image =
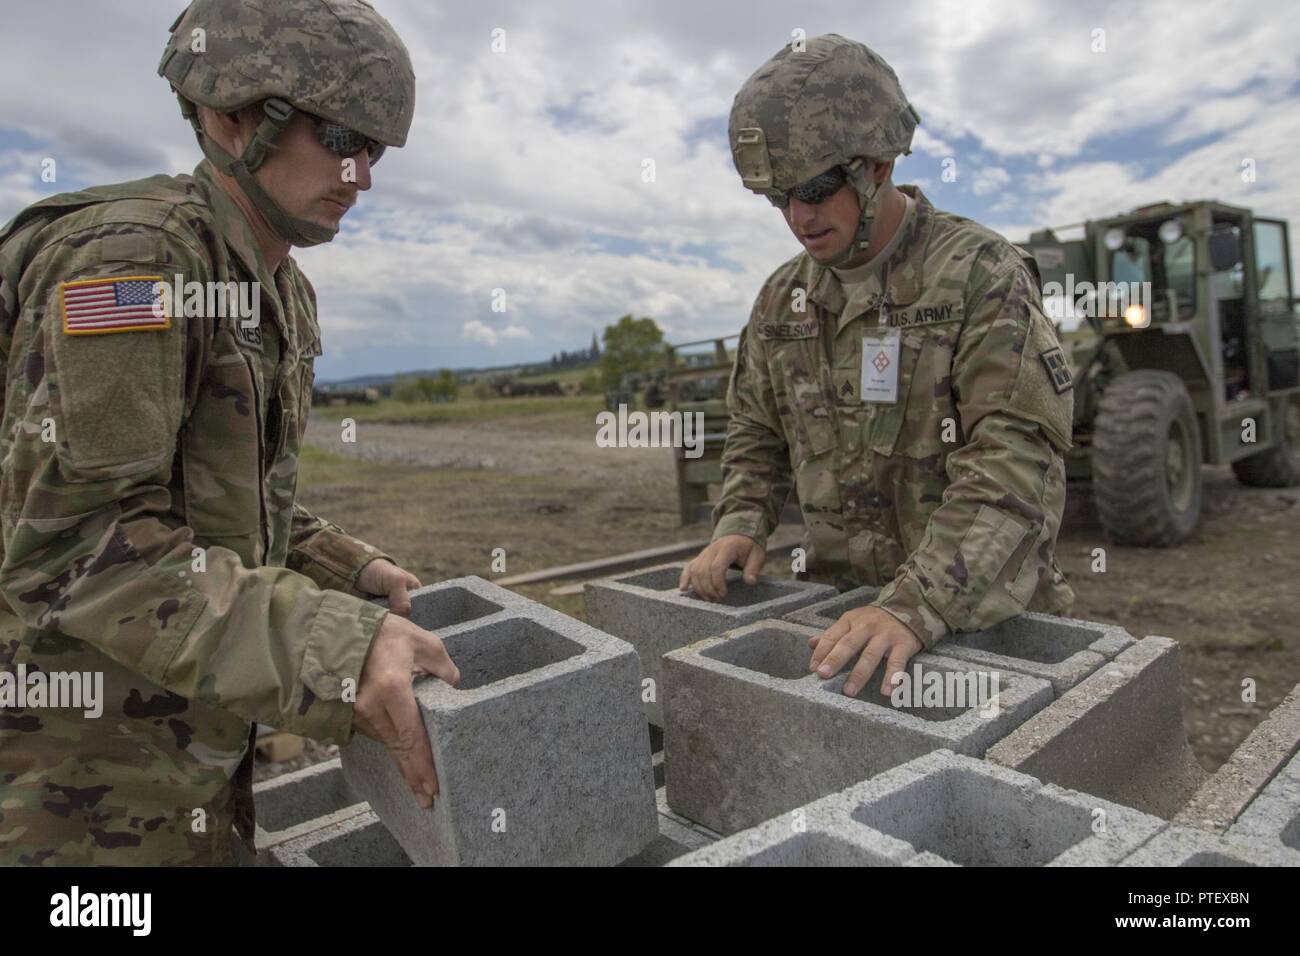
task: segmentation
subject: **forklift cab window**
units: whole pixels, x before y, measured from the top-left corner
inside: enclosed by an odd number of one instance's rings
[[[1287,268],[1284,233],[1281,223],[1264,221],[1254,223],[1254,235],[1256,259],[1258,294],[1261,305],[1267,311],[1290,311],[1290,292],[1287,281]]]
[[[1239,298],[1243,295],[1244,274],[1242,262],[1238,260],[1233,266],[1211,273],[1211,286],[1216,298],[1223,300]],[[1240,227],[1219,221],[1215,226],[1215,232],[1226,231],[1231,232],[1236,236],[1238,247],[1240,249]]]
[[[1163,256],[1164,286],[1176,292],[1179,318],[1189,317],[1195,310],[1195,247],[1191,237],[1185,235],[1171,243],[1163,246]]]
[[[1243,296],[1244,274],[1242,261],[1239,256],[1234,265],[1211,273],[1210,283],[1218,320],[1223,380],[1226,399],[1230,401],[1250,396],[1252,389]],[[1236,248],[1240,250],[1241,232],[1239,225],[1223,221],[1214,223],[1216,233],[1231,232],[1235,236]]]
[[[1130,237],[1125,240],[1124,245],[1113,253],[1111,264],[1111,280],[1117,283],[1138,282],[1147,282],[1151,280],[1149,256],[1150,252],[1148,240],[1140,237]]]

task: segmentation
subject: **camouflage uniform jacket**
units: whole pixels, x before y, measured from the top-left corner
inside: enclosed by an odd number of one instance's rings
[[[883,585],[874,603],[907,624],[927,649],[949,633],[982,629],[1029,609],[1064,613],[1074,598],[1053,556],[1066,493],[1062,453],[1071,446],[1072,390],[1053,326],[1043,312],[1035,275],[1015,247],[979,224],[935,209],[915,187],[900,187],[916,200],[916,209],[889,261],[869,277],[861,299],[866,311],[846,315],[847,296],[837,276],[804,253],[778,268],[761,289],[740,343],[728,393],[730,419],[723,459],[724,487],[714,514],[714,538],[739,532],[764,544],[794,483],[805,521],[808,571],[840,585]],[[864,334],[880,332],[880,322],[900,333],[896,403],[864,402],[860,393],[864,358]]]
[[[320,341],[313,290],[291,257],[269,275],[247,222],[203,162],[192,176],[164,176],[52,197],[24,210],[0,234],[0,351],[8,355],[0,449],[0,594],[12,612],[0,612],[0,670],[103,673],[103,716],[88,719],[79,708],[0,709],[0,863],[140,864],[232,862],[232,824],[250,844],[253,830],[250,732],[255,721],[314,738],[347,741],[351,735],[353,688],[385,609],[349,592],[366,562],[385,555],[294,504],[297,469]],[[64,331],[63,290],[78,280],[139,275],[173,284],[178,273],[183,281],[260,283],[260,325],[245,330],[239,317],[183,316],[176,302],[166,328],[98,334]]]

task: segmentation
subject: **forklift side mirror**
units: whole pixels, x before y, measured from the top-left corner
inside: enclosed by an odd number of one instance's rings
[[[1218,272],[1230,269],[1241,261],[1241,249],[1239,237],[1235,232],[1228,230],[1213,232],[1209,239],[1209,255],[1212,272]]]

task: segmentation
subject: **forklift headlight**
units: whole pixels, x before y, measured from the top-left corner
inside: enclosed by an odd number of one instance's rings
[[[1171,219],[1162,223],[1158,229],[1158,235],[1162,243],[1166,245],[1171,245],[1179,240],[1183,234],[1183,227],[1180,219]]]
[[[1143,306],[1138,304],[1133,304],[1126,307],[1123,318],[1126,324],[1132,328],[1146,328],[1149,324],[1149,318]]]
[[[1125,239],[1125,231],[1119,227],[1112,227],[1105,232],[1104,237],[1104,243],[1107,249],[1113,252],[1118,250],[1123,246]]]

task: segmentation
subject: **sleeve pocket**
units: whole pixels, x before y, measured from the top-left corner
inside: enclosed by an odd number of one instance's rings
[[[55,446],[60,468],[68,482],[84,482],[128,477],[170,465],[184,411],[183,386],[184,338],[179,328],[98,335],[67,335],[53,322],[45,330],[51,338],[51,367],[47,370],[50,406],[55,428]]]
[[[964,535],[950,566],[946,571],[947,583],[956,586],[947,591],[952,614],[945,608],[939,608],[944,617],[959,630],[965,630],[976,609],[997,596],[994,591],[997,581],[1031,530],[1014,516],[987,505],[981,504],[974,520]]]

